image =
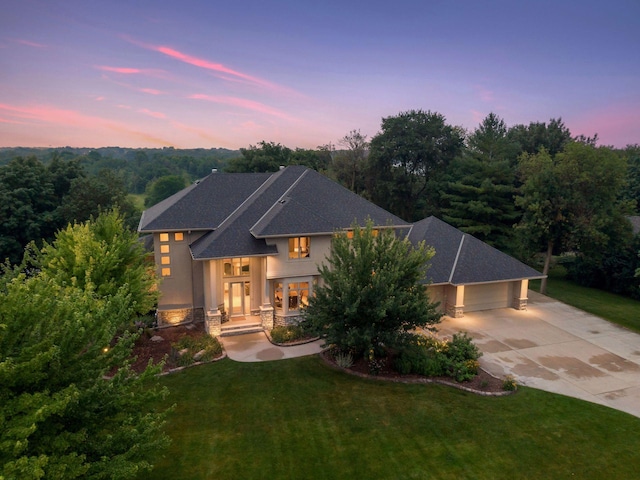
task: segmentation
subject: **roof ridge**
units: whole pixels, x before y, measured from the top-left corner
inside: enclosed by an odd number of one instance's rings
[[[218,225],[217,230],[222,229],[225,225],[245,211],[246,211],[248,205],[252,203],[267,187],[265,186],[268,184],[272,184],[275,180],[275,179],[281,171],[278,171],[271,175],[250,195],[235,209]]]
[[[456,256],[453,264],[448,283],[452,283],[453,277],[455,273],[460,254],[463,246],[466,235],[466,234],[463,233],[460,242]]]
[[[283,199],[286,198],[287,194],[293,189],[310,170],[306,168],[299,176],[276,201],[275,203],[271,205],[255,223],[249,228],[249,232],[253,235],[253,231],[256,226],[275,208],[278,203],[282,203]]]

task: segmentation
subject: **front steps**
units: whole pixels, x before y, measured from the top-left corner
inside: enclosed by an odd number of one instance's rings
[[[248,334],[252,333],[263,332],[264,330],[260,321],[251,321],[237,322],[232,321],[223,323],[221,326],[221,331],[220,336],[228,336]]]

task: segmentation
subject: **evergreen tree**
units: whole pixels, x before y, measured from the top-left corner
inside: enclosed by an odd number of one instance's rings
[[[443,211],[443,219],[458,228],[502,250],[510,250],[512,245],[513,227],[518,221],[519,217],[514,204],[515,186],[515,171],[509,159],[517,152],[517,145],[507,137],[507,128],[503,120],[491,112],[469,138],[467,151],[453,162],[452,168],[455,181],[449,182],[446,192],[443,197],[447,204]]]

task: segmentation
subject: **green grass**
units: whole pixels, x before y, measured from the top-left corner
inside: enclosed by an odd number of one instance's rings
[[[565,272],[563,267],[559,266],[551,271],[548,280],[547,295],[562,302],[593,314],[634,331],[640,333],[640,301],[635,300],[598,289],[584,287],[564,278]],[[539,292],[540,280],[531,281],[530,288]]]
[[[174,442],[153,471],[141,478],[156,479],[369,479],[475,479],[636,478],[640,468],[640,419],[605,407],[533,389],[522,388],[514,395],[500,398],[479,396],[445,386],[395,384],[357,378],[330,368],[316,356],[274,362],[238,363],[227,359],[161,378],[171,391],[168,404],[176,404],[166,429]]]

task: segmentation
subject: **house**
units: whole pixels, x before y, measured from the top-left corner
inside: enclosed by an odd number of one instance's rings
[[[539,273],[508,256],[432,217],[412,225],[368,201],[313,170],[300,166],[290,166],[273,173],[219,173],[215,172],[145,211],[139,225],[139,232],[153,235],[154,258],[161,281],[158,317],[160,324],[171,324],[204,319],[208,333],[221,335],[226,319],[255,318],[262,329],[270,330],[273,326],[296,323],[320,279],[317,266],[329,255],[332,236],[337,231],[350,229],[354,221],[362,226],[370,218],[376,228],[391,228],[415,242],[423,240],[437,249],[429,270],[430,292],[453,315],[461,315],[466,310],[504,306],[525,307],[528,279],[541,277]]]

